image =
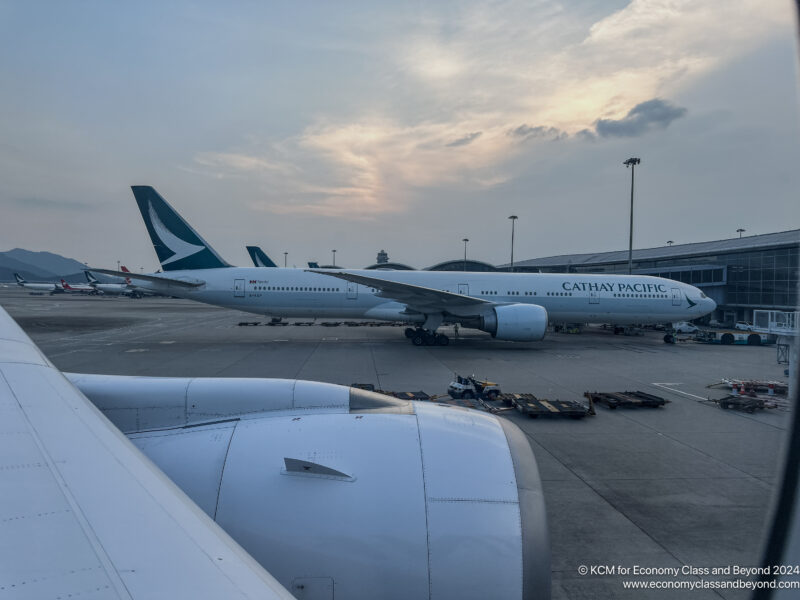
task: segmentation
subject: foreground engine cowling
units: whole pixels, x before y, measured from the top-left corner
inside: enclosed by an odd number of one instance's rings
[[[124,412],[133,411],[152,426],[159,421],[172,423],[168,428],[130,434],[130,439],[232,537],[298,598],[454,598],[550,598],[549,546],[543,498],[536,462],[526,437],[511,421],[475,411],[430,403],[404,401],[362,390],[327,384],[285,380],[170,379],[69,375],[70,379],[111,418],[134,423]],[[262,411],[233,417],[231,410],[251,411],[261,405]],[[152,411],[161,402],[171,408],[162,413]]]
[[[493,307],[492,312],[483,316],[481,330],[489,332],[496,339],[512,341],[538,341],[544,338],[548,322],[547,310],[540,305],[524,304],[511,304]]]

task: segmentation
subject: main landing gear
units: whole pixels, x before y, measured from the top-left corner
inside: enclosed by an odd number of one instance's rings
[[[420,328],[409,328],[411,327],[405,329],[405,336],[410,339],[415,346],[431,346],[435,345],[442,346],[447,346],[449,343],[449,338],[444,334],[439,334]]]

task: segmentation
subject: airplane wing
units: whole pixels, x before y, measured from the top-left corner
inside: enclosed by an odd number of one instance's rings
[[[427,287],[393,281],[375,277],[351,273],[347,271],[334,271],[309,269],[310,272],[327,275],[374,288],[379,290],[379,296],[391,299],[407,305],[409,309],[421,312],[440,311],[446,311],[457,308],[478,308],[495,304],[490,301],[456,293]]]
[[[0,569],[0,595],[18,598],[293,598],[290,594],[126,439],[61,373],[57,370],[2,308],[0,308]]]
[[[205,281],[197,279],[180,279],[129,272],[118,271],[110,269],[91,268],[92,272],[100,273],[117,276],[118,277],[136,279],[168,286],[189,287],[187,288],[199,287],[205,284]]]

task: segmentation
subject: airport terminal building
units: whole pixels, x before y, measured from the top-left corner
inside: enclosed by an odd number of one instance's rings
[[[658,276],[694,285],[716,301],[718,308],[710,318],[728,322],[740,320],[752,322],[752,311],[758,309],[796,311],[798,302],[798,255],[800,251],[800,230],[789,231],[722,240],[633,250],[633,273]],[[515,262],[514,271],[558,273],[565,272],[623,274],[628,272],[628,250],[620,251],[554,256]]]

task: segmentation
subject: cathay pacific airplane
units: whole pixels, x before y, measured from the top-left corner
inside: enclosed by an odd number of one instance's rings
[[[64,292],[64,288],[58,283],[35,283],[27,282],[20,274],[15,272],[14,276],[18,285],[22,287],[36,291],[48,292],[53,293]]]
[[[111,295],[125,295],[135,297],[140,296],[131,283],[130,278],[126,278],[126,283],[102,283],[88,270],[84,271],[88,284],[99,292]],[[126,269],[123,265],[121,268]]]
[[[652,324],[688,320],[703,316],[714,310],[717,304],[692,285],[650,276],[628,275],[455,272],[421,271],[384,271],[337,269],[270,269],[230,266],[151,186],[134,186],[132,190],[163,270],[154,274],[123,274],[114,270],[92,269],[98,272],[133,278],[143,288],[196,301],[274,317],[329,318],[369,318],[413,323],[405,332],[415,345],[448,345],[448,337],[436,330],[443,324],[455,324],[488,332],[496,339],[515,341],[538,341],[544,337],[548,323],[571,323]]]
[[[259,246],[245,246],[253,262],[255,267],[262,267],[273,268],[277,267],[277,264],[273,262]]]

